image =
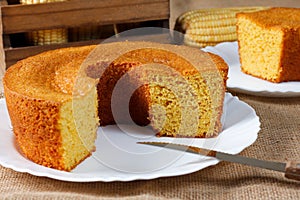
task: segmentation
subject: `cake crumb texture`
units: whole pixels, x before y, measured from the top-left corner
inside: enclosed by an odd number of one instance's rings
[[[300,81],[300,73],[299,69],[300,63],[300,8],[281,8],[279,7],[250,13],[237,13],[237,28],[239,52],[242,71],[247,74],[276,83],[288,81]]]

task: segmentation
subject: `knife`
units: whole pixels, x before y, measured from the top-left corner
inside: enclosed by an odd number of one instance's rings
[[[218,151],[201,148],[197,147],[178,144],[163,142],[138,142],[138,144],[143,144],[160,147],[176,150],[182,151],[186,152],[205,156],[214,157],[220,160],[225,161],[242,164],[250,166],[257,167],[265,169],[272,170],[284,173],[285,177],[291,179],[295,180],[300,181],[300,163],[298,163],[294,161],[289,161],[285,163],[279,162],[268,161],[236,155],[226,153]]]

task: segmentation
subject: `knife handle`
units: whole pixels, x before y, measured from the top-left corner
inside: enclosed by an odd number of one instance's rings
[[[298,163],[294,161],[291,161],[287,162],[285,170],[285,177],[291,179],[297,180],[300,181],[300,163]]]

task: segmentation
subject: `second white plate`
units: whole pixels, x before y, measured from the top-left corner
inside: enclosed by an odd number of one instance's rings
[[[212,47],[213,46],[209,46],[202,49],[202,50],[216,54],[222,57],[226,62],[229,66],[229,71],[228,76],[227,87],[233,91],[254,95],[260,96],[277,97],[295,97],[300,96],[300,82],[295,81],[279,83],[274,83],[257,78],[246,74],[241,71],[238,50],[238,46],[237,42],[224,42]]]

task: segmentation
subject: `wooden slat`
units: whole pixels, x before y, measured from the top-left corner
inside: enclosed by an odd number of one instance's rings
[[[8,15],[14,15],[19,14],[24,15],[31,14],[35,15],[36,14],[40,14],[48,12],[61,12],[75,10],[84,10],[88,9],[99,8],[116,7],[123,6],[125,7],[137,5],[153,3],[158,3],[169,2],[166,0],[131,0],[127,1],[121,0],[66,0],[62,2],[55,2],[35,4],[25,5],[11,5],[6,7],[5,10],[5,14]]]
[[[0,8],[0,99],[2,96],[4,91],[3,84],[2,80],[6,69],[5,56],[5,55],[3,44],[3,39],[2,34],[3,36],[2,18],[2,13]],[[0,7],[4,6],[2,5],[7,5],[7,1],[5,0],[1,0],[0,3]]]
[[[9,35],[5,34],[4,36],[3,34],[3,44],[4,48],[12,46],[11,45],[11,43]]]
[[[3,38],[3,34],[2,17],[2,13],[0,9],[0,74],[1,84],[2,82],[2,77],[6,68],[5,60],[4,45]],[[7,5],[7,1],[5,0],[1,0],[0,3],[0,5],[1,7]]]
[[[28,5],[14,5],[2,7],[2,14],[3,30],[5,34],[25,32],[42,29],[63,28],[92,24],[96,24],[100,25],[111,24],[126,22],[126,23],[131,22],[167,19],[169,18],[169,0],[131,0],[127,1],[119,0],[92,0],[88,1],[82,0],[72,0],[70,1],[53,3]]]

